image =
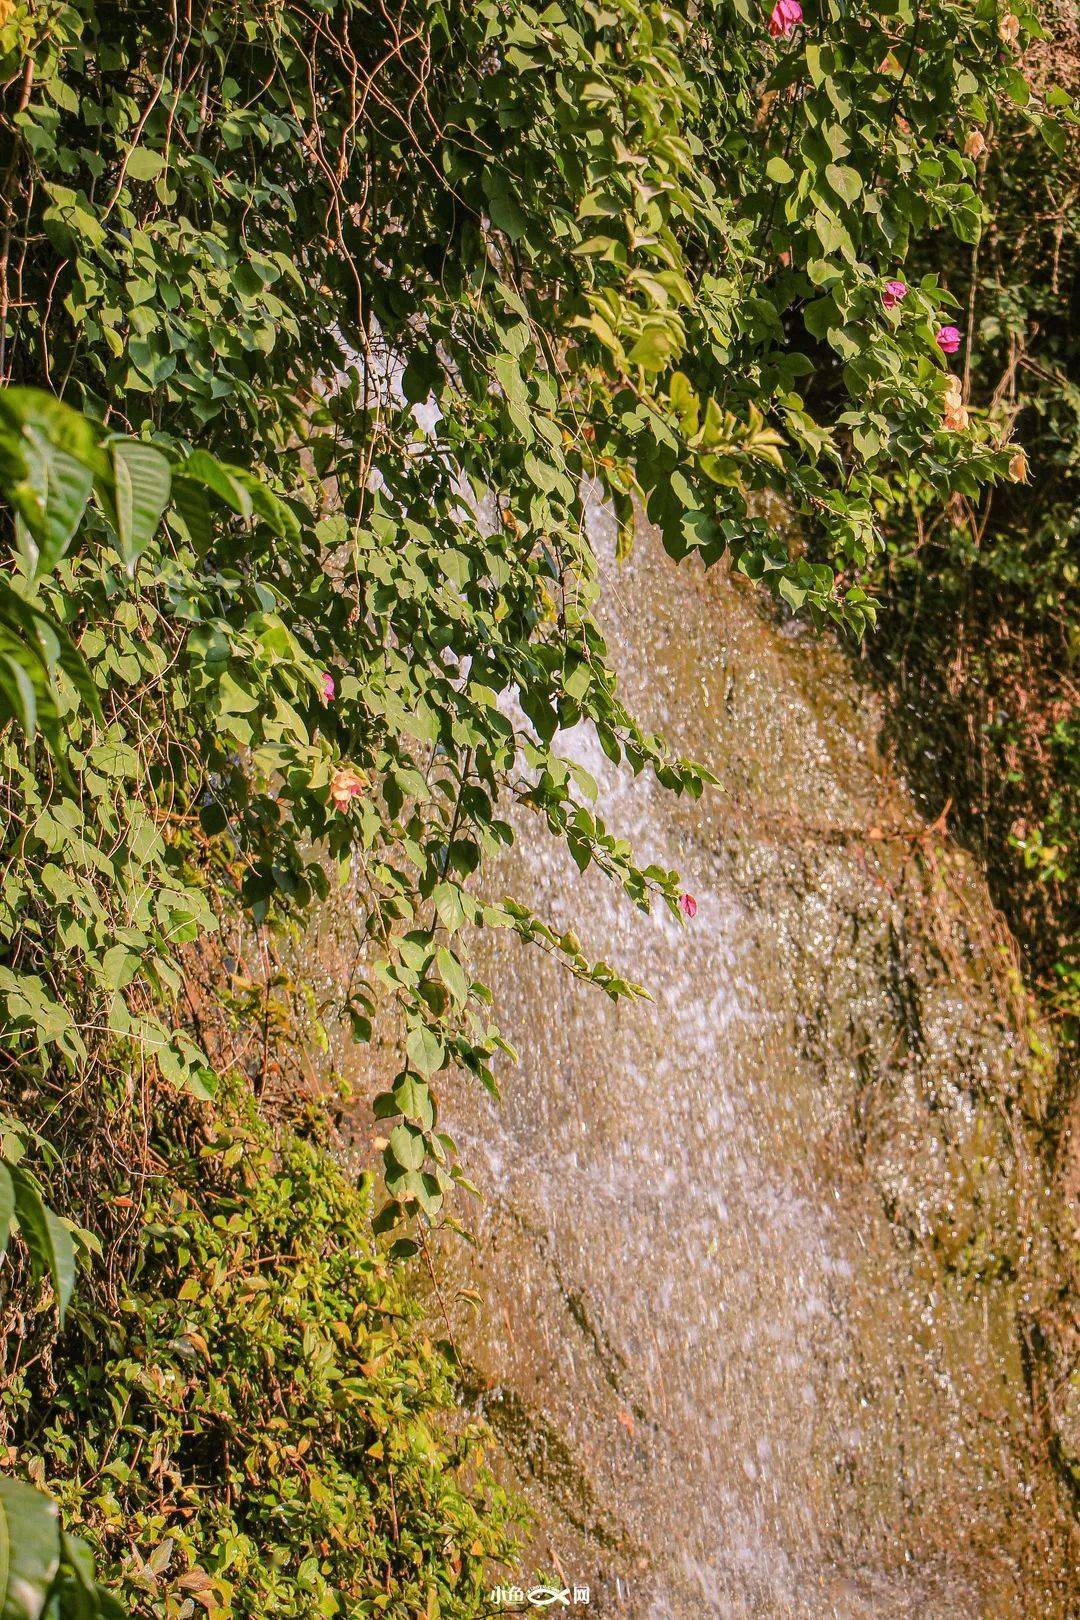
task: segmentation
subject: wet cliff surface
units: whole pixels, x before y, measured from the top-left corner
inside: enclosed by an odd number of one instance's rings
[[[616,772],[587,737],[568,736],[565,747],[601,780],[601,809],[642,856],[678,866],[699,907],[692,923],[644,916],[527,825],[498,881],[650,988],[652,1002],[618,1007],[574,983],[538,953],[500,939],[482,964],[521,1063],[503,1073],[504,1103],[457,1093],[447,1111],[485,1200],[468,1209],[478,1248],[446,1260],[446,1282],[478,1290],[481,1309],[452,1304],[472,1402],[488,1416],[536,1517],[522,1575],[557,1572],[590,1590],[589,1614],[651,1620],[739,1617],[998,1617],[1074,1614],[1067,1533],[1027,1394],[1022,1351],[1041,1282],[1044,1188],[1025,1128],[1043,1082],[1011,983],[1008,945],[976,875],[939,827],[927,826],[877,750],[880,719],[837,648],[771,620],[744,586],[669,563],[645,534],[625,567],[610,562],[611,648],[637,715],[717,773],[721,784],[697,804]]]

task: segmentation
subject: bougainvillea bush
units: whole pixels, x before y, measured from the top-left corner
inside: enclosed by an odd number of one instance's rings
[[[19,1464],[46,1448],[38,1475],[95,1544],[138,1613],[422,1613],[392,1557],[381,1594],[366,1584],[386,1523],[363,1524],[354,1442],[324,1437],[285,1536],[267,1525],[270,1461],[262,1446],[206,1429],[256,1423],[220,1393],[230,1305],[203,1301],[205,1278],[265,1208],[295,1151],[288,1108],[260,1122],[262,1148],[225,1197],[222,1119],[266,1076],[267,1018],[232,1052],[209,1039],[191,984],[221,925],[245,916],[271,972],[275,938],[344,882],[355,913],[358,960],[341,1013],[360,1044],[390,1021],[401,1050],[395,1082],[373,1102],[386,1141],[380,1215],[404,1254],[443,1213],[462,1170],[438,1119],[439,1075],[458,1066],[492,1088],[506,1049],[469,959],[476,928],[509,927],[611,997],[639,990],[520,903],[477,899],[485,859],[509,841],[512,802],[646,906],[693,918],[674,873],[646,866],[596,812],[592,778],[560,755],[559,732],[585,722],[609,757],[697,795],[707,775],[643,731],[624,707],[595,613],[602,580],[584,522],[589,499],[613,504],[624,552],[643,510],[674,558],[726,559],[792,609],[860,636],[874,620],[864,580],[898,490],[915,475],[944,500],[1023,473],[1001,423],[969,413],[957,357],[961,316],[935,275],[907,268],[928,231],[976,237],[983,220],[970,141],[1009,100],[1034,127],[1064,115],[1031,98],[1019,58],[1036,16],[994,4],[725,3],[285,0],[171,0],[159,6],[3,0],[0,35],[5,96],[0,267],[0,488],[6,500],[0,590],[2,1050],[15,1221],[7,1340],[37,1334],[31,1365],[9,1347],[6,1415]],[[471,1536],[487,1488],[479,1475],[445,1521],[443,1574],[424,1587],[428,1614],[475,1613],[476,1584],[450,1575],[500,1548]],[[398,1540],[427,1547],[428,1485],[369,1450],[364,1469],[386,1467]],[[100,1603],[82,1552],[64,1542],[41,1564],[39,1589],[60,1569],[53,1609]],[[361,1345],[366,1261],[334,1270],[350,1346]],[[236,1541],[281,1574],[230,1611]],[[280,1405],[282,1451],[299,1454],[322,1394]],[[181,1442],[126,1391],[164,1400],[182,1361]],[[203,1303],[164,1347],[150,1274],[164,1297]],[[65,1400],[85,1412],[95,1459],[56,1440]],[[114,1514],[85,1485],[119,1464],[127,1507]],[[761,517],[769,491],[798,519],[795,547]],[[274,1313],[251,1315],[267,1366],[280,1357]],[[316,1336],[329,1333],[320,1298],[288,1299]],[[104,1301],[126,1318],[115,1340],[101,1336]],[[419,1385],[443,1386],[421,1356]]]

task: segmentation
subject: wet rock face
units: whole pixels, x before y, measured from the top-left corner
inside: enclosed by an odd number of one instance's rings
[[[1043,1193],[1024,1123],[1038,1101],[1008,975],[1005,941],[979,882],[940,828],[926,827],[877,749],[878,716],[837,649],[771,622],[739,584],[670,564],[647,534],[611,582],[613,654],[638,715],[715,771],[722,784],[697,805],[619,776],[586,736],[567,735],[565,748],[598,776],[606,819],[646,856],[680,868],[699,908],[692,922],[643,917],[527,825],[499,881],[651,988],[653,1003],[615,1008],[582,991],[533,953],[500,942],[484,966],[522,1065],[504,1075],[503,1106],[459,1092],[448,1111],[486,1201],[470,1212],[480,1246],[455,1266],[486,1303],[458,1324],[475,1404],[488,1413],[537,1516],[525,1574],[558,1572],[591,1590],[587,1614],[665,1620],[752,1616],[1045,1617],[1076,1612],[1066,1527],[1027,1400],[1022,1328],[1039,1309]]]

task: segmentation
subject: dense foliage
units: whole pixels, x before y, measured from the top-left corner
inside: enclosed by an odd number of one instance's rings
[[[434,1616],[472,1612],[482,1597],[489,1558],[509,1552],[505,1503],[483,1466],[483,1433],[465,1424],[449,1435],[444,1416],[453,1403],[449,1361],[417,1325],[418,1313],[369,1243],[371,1186],[352,1184],[317,1142],[291,1130],[275,1136],[244,1096],[221,1096],[212,1124],[163,1131],[142,1207],[134,1261],[96,1303],[76,1308],[70,1370],[22,1460],[71,1517],[115,1553],[119,1588],[133,1611],[166,1618],[192,1612],[193,1602],[212,1614],[308,1616],[342,1613]],[[9,1419],[31,1400],[32,1375],[20,1370],[5,1392]]]
[[[894,737],[936,817],[948,800],[950,821],[977,848],[1046,1004],[1060,1013],[1060,1030],[1073,1055],[1080,1021],[1080,732],[1076,671],[1080,617],[1080,302],[1080,143],[1073,136],[1059,153],[1015,115],[1000,117],[979,157],[979,184],[989,217],[977,243],[967,250],[945,236],[925,243],[922,256],[945,278],[966,312],[964,365],[970,409],[1012,424],[1024,443],[1031,474],[1026,484],[987,492],[977,501],[940,502],[924,489],[892,519],[882,577],[882,629],[867,652],[890,678],[902,700]],[[1054,101],[1080,89],[1080,33],[1065,7],[1053,12],[1054,36],[1030,55],[1032,81]]]
[[[587,723],[609,756],[694,795],[706,779],[626,713],[594,613],[602,577],[585,525],[589,498],[613,502],[625,548],[642,505],[674,557],[729,558],[792,607],[861,633],[874,615],[862,576],[882,545],[882,522],[915,479],[928,498],[974,500],[985,481],[1021,474],[1004,420],[964,413],[948,371],[952,302],[933,271],[904,282],[903,261],[935,229],[976,240],[983,218],[966,139],[1007,101],[1060,142],[1016,62],[1032,13],[973,4],[777,7],[772,19],[746,0],[502,3],[221,0],[160,6],[26,0],[0,9],[5,98],[0,313],[0,483],[9,511],[0,587],[2,1048],[14,1135],[32,1146],[55,1252],[35,1255],[60,1292],[78,1250],[89,1279],[77,1334],[47,1350],[62,1384],[8,1382],[20,1453],[100,1543],[145,1612],[363,1613],[474,1613],[478,1561],[502,1548],[500,1513],[485,1483],[437,1483],[451,1456],[423,1418],[446,1385],[412,1329],[393,1347],[376,1321],[389,1286],[354,1232],[366,1219],[321,1149],[238,1109],[253,1148],[222,1147],[238,1094],[190,1001],[190,958],[238,908],[272,941],[341,880],[352,887],[358,948],[345,1011],[362,1042],[378,1007],[400,1033],[400,1072],[374,1109],[386,1122],[384,1226],[437,1221],[460,1167],[437,1118],[439,1073],[458,1065],[494,1089],[503,1043],[468,964],[471,929],[508,926],[614,997],[639,991],[521,904],[478,899],[478,871],[512,837],[504,808],[513,800],[645,906],[680,902],[676,874],[648,867],[597,817],[589,774],[559,755],[559,730]],[[806,538],[790,548],[761,516],[767,491],[783,497]],[[278,1477],[281,1459],[311,1455],[302,1501]],[[277,1424],[258,1366],[295,1391]],[[398,1437],[381,1456],[363,1442],[386,1425],[389,1402]],[[282,1267],[252,1290],[246,1253]],[[108,1213],[94,1186],[114,1141]],[[116,1198],[137,1228],[118,1240]]]

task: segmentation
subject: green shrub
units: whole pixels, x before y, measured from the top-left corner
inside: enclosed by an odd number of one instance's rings
[[[483,1464],[485,1432],[455,1414],[452,1366],[445,1347],[431,1342],[399,1275],[372,1244],[370,1178],[354,1184],[319,1143],[286,1126],[275,1132],[234,1087],[202,1118],[174,1109],[155,1123],[148,1147],[151,1176],[118,1199],[142,1205],[121,1276],[74,1304],[45,1424],[41,1424],[40,1377],[31,1370],[6,1391],[4,1410],[19,1456],[116,1573],[115,1590],[135,1614],[173,1619],[200,1605],[210,1614],[256,1617],[331,1615],[470,1616],[482,1609],[486,1562],[510,1556],[509,1504]]]

